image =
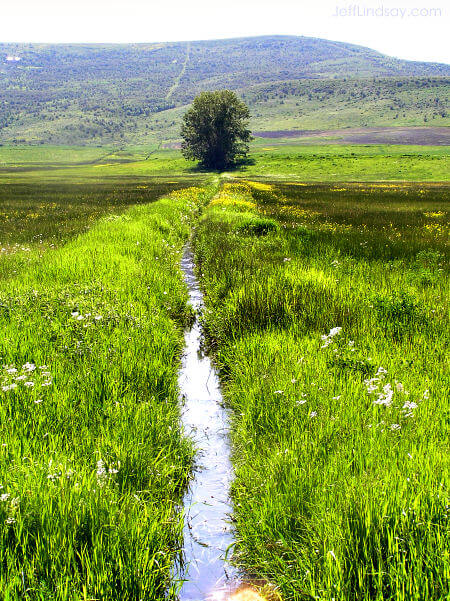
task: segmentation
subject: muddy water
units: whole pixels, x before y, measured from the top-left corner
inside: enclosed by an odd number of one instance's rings
[[[218,377],[207,355],[202,351],[202,330],[197,315],[202,306],[202,294],[194,273],[194,264],[191,249],[187,245],[180,265],[189,290],[190,302],[195,310],[197,317],[191,329],[185,333],[185,351],[179,378],[179,384],[183,405],[182,420],[187,435],[191,436],[197,449],[196,468],[193,479],[184,501],[185,516],[184,539],[184,570],[181,576],[185,581],[179,595],[180,601],[221,601],[227,599],[230,592],[239,585],[239,575],[226,559],[226,551],[234,541],[229,522],[229,516],[232,510],[229,497],[229,491],[232,474],[228,436],[228,420],[227,413],[223,406]]]

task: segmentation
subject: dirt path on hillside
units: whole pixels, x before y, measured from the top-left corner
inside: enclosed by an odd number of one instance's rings
[[[186,70],[187,66],[189,62],[190,55],[191,43],[187,41],[186,52],[186,56],[181,71],[175,79],[173,84],[166,95],[165,100],[168,101],[178,87],[183,76]]]

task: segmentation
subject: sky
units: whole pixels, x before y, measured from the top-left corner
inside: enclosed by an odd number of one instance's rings
[[[399,58],[450,63],[449,33],[450,29],[450,0],[347,0],[79,0],[0,0],[0,42],[92,43],[96,42],[111,43],[179,41],[277,34],[312,36],[362,45]]]

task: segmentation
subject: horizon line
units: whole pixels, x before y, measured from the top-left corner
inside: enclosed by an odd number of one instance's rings
[[[403,58],[385,53],[368,46],[345,41],[315,36],[290,34],[272,33],[266,34],[258,34],[194,39],[163,40],[143,41],[49,41],[10,41],[6,42],[0,41],[0,46],[15,45],[31,45],[62,46],[64,45],[85,46],[89,45],[98,46],[106,45],[111,46],[125,46],[138,45],[161,44],[200,43],[204,42],[225,41],[264,38],[286,38],[301,39],[301,38],[318,40],[370,50],[384,56],[398,60],[414,63],[425,63],[446,66],[450,66],[450,62],[443,60],[431,60]]]

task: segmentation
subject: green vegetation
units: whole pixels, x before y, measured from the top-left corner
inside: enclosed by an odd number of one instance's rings
[[[448,411],[449,385],[445,354],[449,341],[447,294],[448,268],[445,258],[449,221],[447,213],[450,187],[436,184],[359,184],[313,185],[248,181],[224,184],[196,228],[195,245],[199,273],[206,294],[205,329],[223,379],[225,398],[232,411],[232,436],[235,479],[233,490],[237,538],[237,561],[256,579],[265,579],[279,586],[283,599],[357,599],[363,601],[445,601],[450,593],[447,531],[448,509]]]
[[[149,185],[123,182],[87,183],[53,183],[49,184],[39,183],[13,183],[0,187],[0,242],[3,252],[7,252],[7,248],[23,244],[36,245],[41,249],[61,245],[74,236],[90,228],[101,216],[106,214],[114,216],[133,205],[147,204],[167,192],[186,185],[186,180],[168,182],[163,179]]]
[[[181,132],[183,140],[181,148],[183,156],[189,160],[198,160],[203,167],[222,171],[235,165],[247,157],[249,147],[249,143],[252,138],[248,125],[250,114],[247,106],[230,89],[212,92],[203,92],[195,98],[190,109],[184,114]]]
[[[448,98],[450,70],[448,65],[402,61],[359,46],[313,38],[282,36],[263,37],[184,43],[94,45],[0,44],[0,143],[67,144],[114,144],[118,146],[140,143],[156,145],[179,138],[181,118],[187,106],[200,91],[228,88],[237,91],[250,107],[252,115],[251,127],[255,130],[291,129],[316,129],[381,125],[449,125]],[[6,62],[7,55],[19,56],[20,61]]]
[[[195,182],[200,183],[211,175],[199,173],[182,156],[179,150],[172,149],[158,150],[151,146],[132,146],[114,151],[107,147],[96,149],[100,154],[96,160],[78,160],[89,153],[89,146],[82,150],[76,148],[76,153],[72,153],[73,147],[44,146],[41,159],[39,161],[39,148],[22,145],[17,147],[6,146],[0,148],[0,184],[27,184],[39,186],[53,184],[64,186],[75,184],[84,184],[110,187],[126,185],[147,186],[151,189],[155,182],[173,184],[175,188],[180,185],[189,186],[195,177]],[[50,156],[58,157],[55,163],[51,162]],[[20,155],[20,163],[15,162]]]
[[[239,169],[245,176],[306,181],[373,181],[388,180],[433,181],[449,181],[449,164],[448,147],[433,147],[378,145],[334,145],[308,146],[295,144],[287,141],[283,144],[272,145],[271,141],[264,140],[265,147],[260,141],[254,148],[251,157],[254,162]]]
[[[240,167],[236,173],[244,177],[266,177],[302,181],[369,181],[390,180],[449,181],[448,147],[433,147],[378,145],[338,145],[334,144],[308,145],[285,139],[275,141],[258,139],[252,143],[248,164]],[[40,186],[52,183],[65,187],[69,183],[86,184],[120,188],[126,182],[130,187],[147,185],[159,181],[163,184],[186,185],[207,180],[210,175],[201,173],[175,149],[152,151],[144,147],[124,147],[122,159],[101,158],[95,162],[76,164],[80,156],[77,151],[74,156],[68,148],[66,161],[61,150],[59,163],[50,164],[48,157],[58,152],[56,147],[44,147],[42,162],[38,162],[36,156],[37,148],[21,146],[16,148],[0,147],[0,184],[27,184]],[[21,158],[20,169],[15,162],[18,154]],[[103,158],[108,152],[107,148],[100,151]]]
[[[160,149],[156,144],[113,147],[3,146],[0,150],[0,588],[5,601],[157,600],[176,597],[173,563],[180,559],[181,529],[180,501],[191,471],[194,450],[181,431],[176,375],[183,343],[182,330],[192,317],[179,267],[181,249],[194,227],[198,269],[207,303],[203,318],[208,343],[222,374],[225,399],[232,411],[236,560],[253,578],[277,585],[284,600],[443,601],[449,597],[448,549],[446,545],[448,450],[446,397],[450,393],[444,355],[449,341],[447,300],[448,280],[448,147],[306,144],[294,140],[254,140],[249,162],[232,173],[223,173],[220,190],[210,188],[211,174],[193,169],[177,149]],[[200,211],[217,191],[200,221]]]
[[[450,90],[448,78],[417,78],[413,77],[393,78],[376,78],[352,80],[354,79],[292,81],[262,84],[248,88],[242,88],[241,94],[252,110],[252,127],[255,131],[301,129],[313,130],[376,126],[444,126],[449,124],[448,107],[450,103]]]
[[[144,192],[122,185],[119,190],[52,189],[52,202],[59,203],[55,218],[52,207],[47,216],[65,241],[101,212],[109,213],[86,232],[40,257],[32,250],[30,260],[17,264],[14,251],[2,255],[0,265],[0,497],[0,587],[2,599],[58,600],[62,601],[163,599],[171,585],[170,575],[179,546],[182,523],[177,507],[191,470],[192,448],[180,431],[177,380],[178,365],[183,342],[182,327],[191,317],[179,266],[180,253],[208,189],[191,188],[172,193],[160,201],[122,211],[125,203],[142,203]],[[18,238],[24,240],[28,223],[30,239],[36,236],[36,224],[12,215],[9,234],[2,219],[3,236],[13,239],[12,229],[19,225]],[[37,212],[46,192],[42,188],[34,191]],[[53,240],[47,223],[40,221],[44,236]],[[28,188],[21,202],[33,204],[31,192]],[[147,201],[152,201],[161,188],[148,192]],[[81,216],[89,203],[96,207],[87,215]],[[118,202],[117,211],[111,212],[111,204]],[[10,192],[19,204],[16,188]]]

